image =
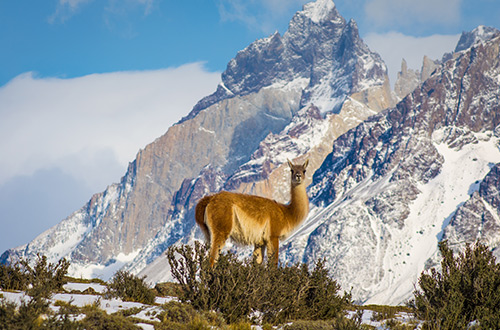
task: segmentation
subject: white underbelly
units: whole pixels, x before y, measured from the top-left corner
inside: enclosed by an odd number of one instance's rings
[[[259,245],[263,243],[268,240],[269,233],[269,221],[267,220],[255,219],[247,215],[244,211],[235,208],[234,213],[232,230],[230,236],[232,240],[239,244],[246,245]]]

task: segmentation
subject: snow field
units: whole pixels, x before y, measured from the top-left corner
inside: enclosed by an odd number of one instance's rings
[[[389,228],[392,238],[385,255],[383,267],[385,271],[383,282],[378,285],[378,293],[365,303],[370,304],[383,302],[389,304],[398,304],[411,298],[421,272],[425,270],[426,263],[432,264],[437,262],[438,244],[442,237],[442,232],[459,206],[469,199],[471,194],[478,190],[480,181],[484,178],[491,168],[492,164],[500,162],[500,151],[498,147],[499,139],[487,133],[475,134],[478,139],[478,144],[471,143],[465,145],[460,149],[451,148],[445,143],[441,142],[439,138],[433,142],[438,151],[444,158],[444,163],[439,174],[426,184],[418,183],[420,193],[410,206],[410,213],[402,230]]]

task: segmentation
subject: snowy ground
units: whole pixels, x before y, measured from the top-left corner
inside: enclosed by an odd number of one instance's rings
[[[59,301],[69,303],[75,306],[80,307],[97,303],[99,304],[100,308],[110,314],[120,311],[135,308],[139,311],[131,316],[137,319],[144,320],[144,323],[137,323],[143,330],[153,330],[154,326],[149,323],[161,321],[156,317],[162,310],[161,305],[177,299],[173,297],[156,297],[155,305],[150,305],[134,302],[126,302],[116,298],[110,299],[105,299],[102,295],[106,290],[106,286],[98,283],[69,283],[63,286],[67,293],[57,293],[52,296],[51,301],[51,307],[56,313],[59,308],[55,303]],[[375,312],[369,310],[364,310],[362,317],[362,324],[368,325],[380,330],[387,329],[386,320],[378,321],[373,320]],[[22,301],[26,301],[30,298],[22,292],[0,291],[0,296],[8,301],[13,302],[19,305]],[[413,322],[411,315],[404,313],[398,313],[393,320],[406,324]],[[90,287],[96,294],[87,294],[82,292],[89,292]],[[252,329],[257,330],[263,329],[261,326],[253,326]],[[348,317],[354,317],[355,312],[349,312]],[[275,329],[280,330],[281,326]]]
[[[101,294],[105,292],[107,286],[95,283],[69,283],[63,286],[68,293],[57,293],[52,296],[51,301],[51,308],[57,312],[59,307],[54,305],[58,301],[69,303],[75,306],[80,307],[97,303],[99,304],[100,308],[110,314],[123,310],[127,310],[133,308],[138,308],[139,312],[133,315],[133,317],[149,322],[154,321],[161,321],[155,316],[162,311],[160,305],[172,300],[177,299],[172,297],[156,297],[155,303],[158,305],[147,305],[135,302],[126,302],[116,298],[110,299],[105,299]],[[0,290],[0,297],[2,296],[8,301],[13,302],[19,305],[22,301],[26,301],[30,298],[22,292],[9,292]],[[154,329],[153,325],[146,323],[136,324],[146,330]],[[85,294],[82,292],[89,288],[92,288],[97,294]]]

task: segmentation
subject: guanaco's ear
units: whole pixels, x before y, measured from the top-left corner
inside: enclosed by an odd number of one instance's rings
[[[288,164],[291,169],[293,169],[293,165],[289,159],[287,159]]]
[[[304,169],[308,166],[309,160],[310,159],[306,159],[306,160],[303,166],[304,168]]]

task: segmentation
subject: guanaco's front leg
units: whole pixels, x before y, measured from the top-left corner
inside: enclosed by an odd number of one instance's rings
[[[277,266],[278,264],[279,242],[279,238],[277,237],[271,237],[271,238],[267,245],[268,258],[268,262],[273,262],[273,264]]]

